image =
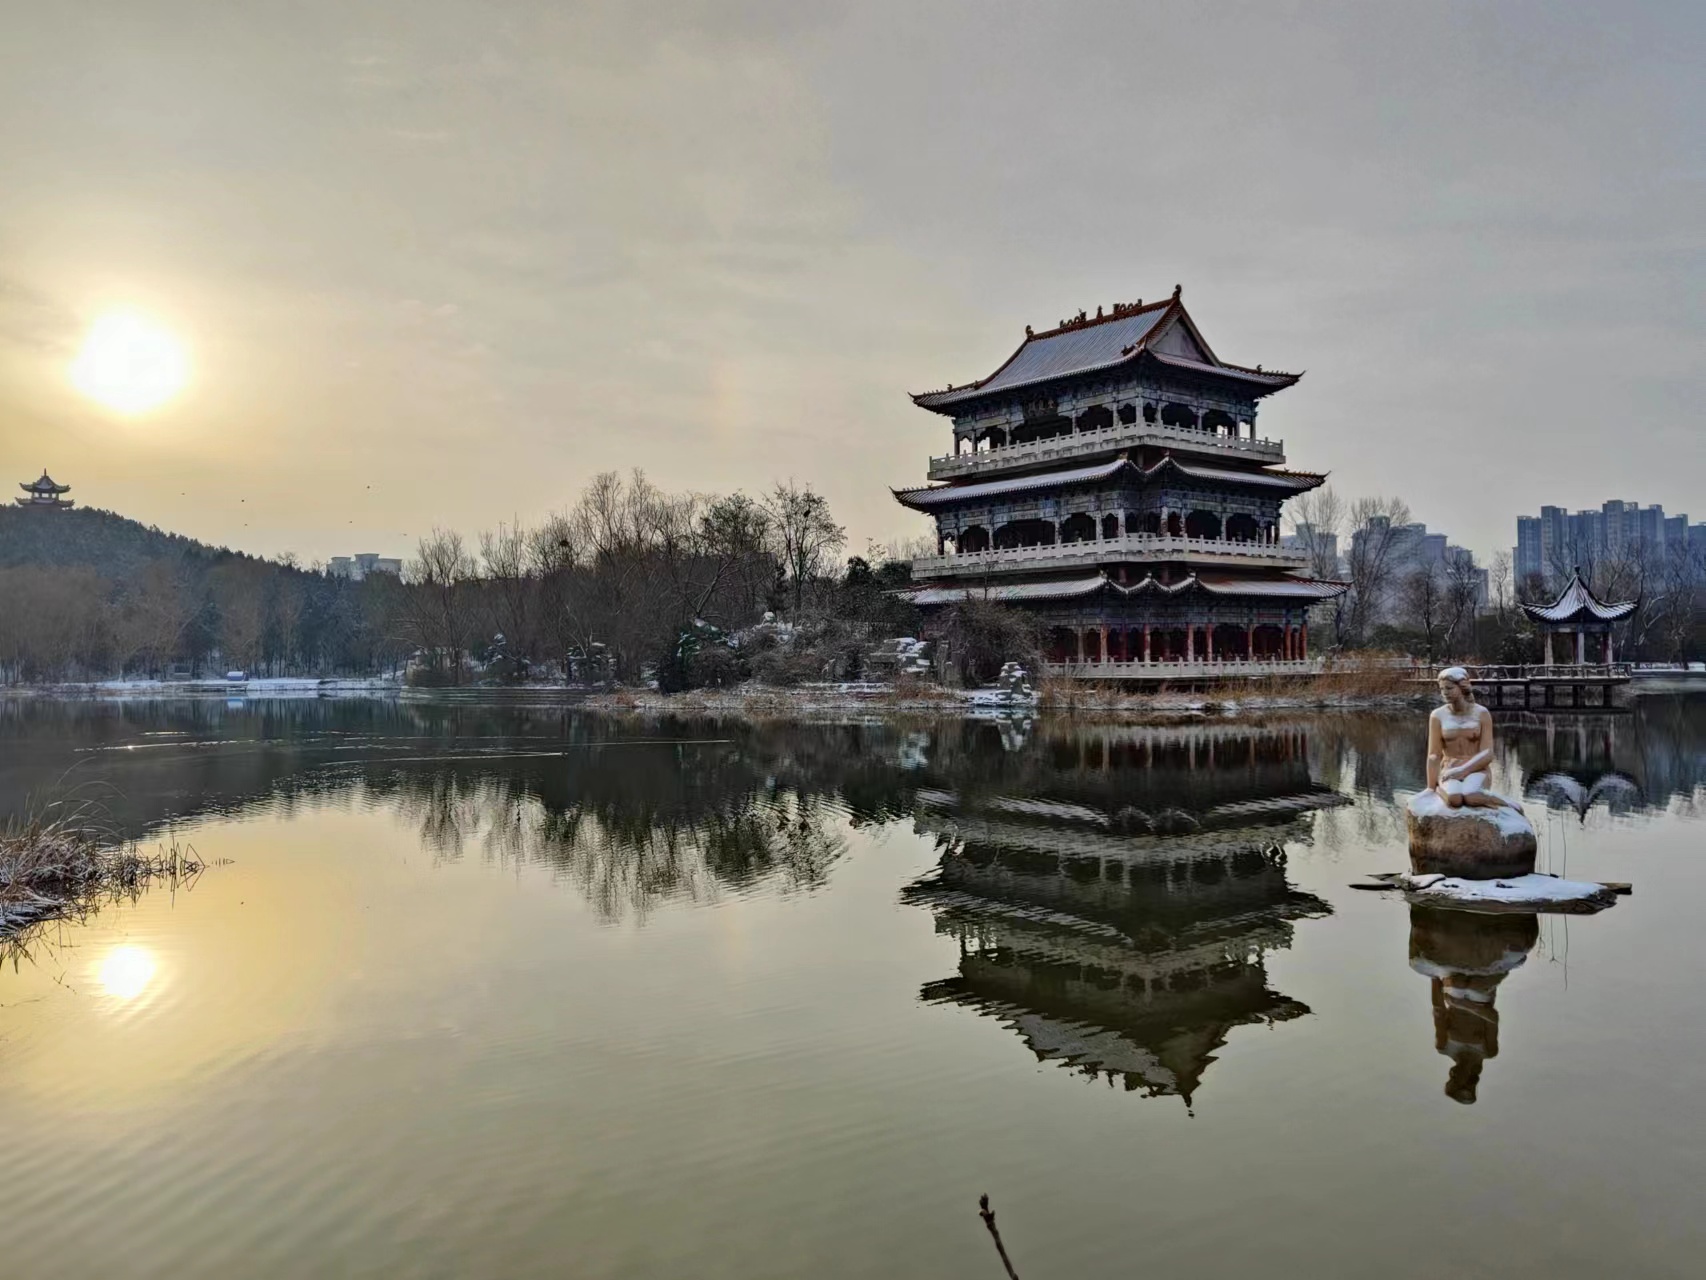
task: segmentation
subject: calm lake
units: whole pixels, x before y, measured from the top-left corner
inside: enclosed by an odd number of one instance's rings
[[[191,885],[160,886],[37,937],[0,972],[0,1130],[10,1161],[0,1265],[7,1277],[1001,1277],[975,1203],[987,1191],[1023,1280],[1185,1276],[1698,1276],[1706,1264],[1706,911],[1706,700],[1650,699],[1618,713],[1500,714],[1496,789],[1526,796],[1546,871],[1634,883],[1634,894],[1596,917],[1439,914],[1348,885],[1405,863],[1401,802],[1423,779],[1423,712],[1306,717],[1177,729],[1037,723],[799,724],[603,720],[566,707],[356,702],[0,703],[0,812],[72,794],[145,843],[188,842],[212,865]]]

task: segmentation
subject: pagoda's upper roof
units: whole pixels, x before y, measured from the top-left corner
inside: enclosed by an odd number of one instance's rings
[[[1102,371],[1148,357],[1166,367],[1238,381],[1259,397],[1293,384],[1303,375],[1271,372],[1228,364],[1216,357],[1189,316],[1176,290],[1170,299],[1156,303],[1116,304],[1111,312],[1090,317],[1083,313],[1046,332],[1035,333],[1027,326],[1025,342],[994,373],[976,383],[913,396],[914,402],[924,408],[950,414],[969,401],[1058,379]]]
[[[1593,622],[1612,622],[1627,617],[1636,607],[1636,602],[1607,603],[1598,599],[1587,585],[1577,568],[1561,593],[1552,604],[1543,606],[1523,605],[1524,612],[1537,621],[1555,624]]]
[[[1297,493],[1319,487],[1327,477],[1318,473],[1265,469],[1238,470],[1181,463],[1169,453],[1146,469],[1123,455],[1105,463],[974,483],[931,486],[892,491],[899,502],[915,509],[926,510],[954,503],[1035,490],[1107,481],[1128,470],[1136,478],[1144,481],[1167,469],[1186,477],[1218,483],[1238,484]]]
[[[40,478],[32,483],[20,483],[19,487],[25,492],[37,494],[62,494],[69,491],[72,486],[56,484],[44,469]]]

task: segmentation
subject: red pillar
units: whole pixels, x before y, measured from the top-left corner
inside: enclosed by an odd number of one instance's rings
[[[1246,646],[1245,658],[1252,661],[1255,659],[1254,642],[1255,627],[1253,623],[1247,625]]]
[[[1308,646],[1307,623],[1305,622],[1298,627],[1298,650],[1296,655],[1299,660],[1308,659]]]
[[[1142,630],[1142,658],[1145,663],[1151,662],[1151,624],[1144,624]]]
[[[1105,663],[1111,660],[1111,655],[1108,646],[1108,628],[1104,626],[1099,629],[1099,652],[1100,660]]]
[[[1194,661],[1194,643],[1196,628],[1194,623],[1189,623],[1186,628],[1185,662]]]
[[[1212,622],[1204,627],[1206,661],[1214,662],[1214,628]]]

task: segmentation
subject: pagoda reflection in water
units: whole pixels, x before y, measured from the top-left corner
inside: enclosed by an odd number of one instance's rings
[[[1124,729],[1043,744],[1042,755],[1056,765],[1026,795],[922,791],[917,798],[916,827],[936,836],[942,851],[937,868],[904,891],[906,900],[934,911],[938,932],[957,939],[959,972],[922,988],[925,1001],[958,1003],[995,1017],[1018,1033],[1039,1059],[1056,1061],[1146,1095],[1178,1095],[1189,1105],[1205,1071],[1233,1027],[1285,1021],[1309,1013],[1307,1006],[1270,988],[1265,953],[1290,945],[1296,920],[1330,914],[1328,903],[1289,884],[1284,845],[1309,838],[1310,811],[1346,802],[1338,793],[1311,781],[1302,731]]]

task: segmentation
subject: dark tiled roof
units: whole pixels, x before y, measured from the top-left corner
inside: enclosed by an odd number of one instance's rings
[[[1522,605],[1525,612],[1534,620],[1552,623],[1583,622],[1591,621],[1612,622],[1627,617],[1636,607],[1636,602],[1608,603],[1600,601],[1586,584],[1577,569],[1558,597],[1550,606]]]
[[[972,598],[1005,601],[1044,601],[1084,597],[1106,589],[1127,596],[1150,594],[1174,596],[1198,589],[1214,595],[1241,596],[1316,601],[1334,598],[1349,588],[1345,583],[1288,577],[1269,578],[1190,574],[1169,585],[1149,574],[1137,582],[1123,585],[1112,580],[1104,571],[1076,578],[984,585],[922,586],[906,593],[914,603],[925,606],[958,602]]]
[[[1042,334],[1028,331],[1024,343],[989,377],[967,386],[914,395],[913,400],[922,407],[943,411],[980,397],[1111,368],[1147,354],[1167,365],[1211,375],[1227,376],[1274,391],[1295,383],[1301,375],[1270,373],[1222,363],[1202,344],[1209,362],[1151,351],[1148,345],[1177,321],[1196,331],[1176,293],[1171,299],[1145,306],[1117,306],[1108,316],[1080,317]]]
[[[1214,483],[1239,484],[1298,493],[1320,486],[1326,477],[1316,473],[1262,469],[1239,470],[1198,466],[1179,462],[1169,454],[1147,469],[1122,456],[1104,464],[1039,473],[977,483],[916,488],[893,491],[898,502],[915,509],[931,509],[977,499],[1048,488],[1067,487],[1110,479],[1127,467],[1138,479],[1147,479],[1168,468],[1185,476]]]

